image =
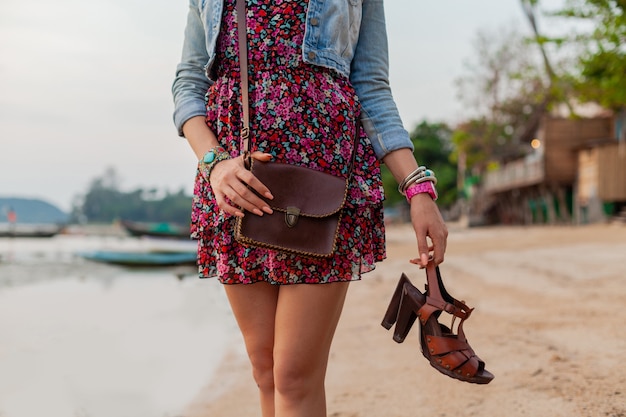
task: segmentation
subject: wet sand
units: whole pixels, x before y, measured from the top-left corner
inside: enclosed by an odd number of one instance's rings
[[[626,350],[626,334],[622,329],[626,316],[623,311],[626,301],[626,225],[593,225],[574,227],[563,226],[553,227],[458,229],[451,227],[447,257],[441,269],[449,293],[476,308],[464,327],[472,347],[497,377],[490,385],[482,386],[455,381],[435,371],[420,353],[417,326],[402,344],[396,344],[380,322],[398,278],[404,270],[419,288],[425,279],[424,272],[409,264],[408,259],[414,255],[414,239],[408,226],[395,226],[388,229],[388,258],[363,280],[351,286],[332,349],[327,381],[328,416],[335,417],[494,416],[519,417],[601,416],[626,417],[626,375],[623,357]],[[238,348],[223,362],[215,377],[202,388],[184,413],[184,417],[233,416],[259,416],[257,395],[241,340],[237,339]]]

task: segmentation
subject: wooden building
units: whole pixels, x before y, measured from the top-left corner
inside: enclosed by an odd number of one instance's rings
[[[625,218],[626,198],[626,143],[614,140],[582,147],[578,152],[578,174],[576,186],[576,199],[574,203],[574,209],[580,222],[593,222],[602,220],[606,215],[617,215]]]
[[[616,118],[611,116],[589,118],[573,118],[545,117],[541,123],[534,141],[534,149],[524,158],[507,163],[488,173],[483,177],[479,195],[487,204],[482,214],[491,222],[509,224],[519,224],[597,221],[603,219],[603,214],[626,203],[626,145],[617,141]]]

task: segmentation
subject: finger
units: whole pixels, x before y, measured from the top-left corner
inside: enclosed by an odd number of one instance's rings
[[[251,187],[258,193],[269,199],[273,199],[274,198],[271,192],[267,186],[266,186],[247,170],[246,171],[247,175],[243,178],[240,179]],[[252,158],[264,162],[268,162],[274,157],[268,153],[264,153],[256,151],[251,154]]]
[[[264,212],[271,215],[274,212],[266,202],[251,191],[248,188],[245,184],[239,182],[233,186],[227,193],[228,198],[235,204],[243,209],[260,216],[262,216]]]
[[[265,187],[265,194],[268,198],[272,197],[267,188],[260,183],[249,170],[245,169],[243,160],[238,158],[218,164],[215,168],[211,176],[212,185],[218,205],[225,212],[243,217],[242,209],[258,215],[263,215],[263,211],[269,214],[273,212],[267,203],[260,197],[248,188],[247,183],[256,183],[258,188],[262,191]],[[254,154],[256,158],[265,159],[271,155],[258,152]]]
[[[243,217],[244,213],[237,207],[231,205],[225,197],[225,195],[216,193],[215,196],[216,202],[219,208],[226,213],[239,217]]]
[[[430,245],[428,247],[429,261],[432,260],[433,256],[432,253],[434,249],[434,246]],[[411,263],[421,265],[422,261],[421,262],[421,257],[417,258],[414,258],[410,260]]]
[[[266,186],[248,170],[242,172],[238,174],[239,179],[242,183],[246,184],[260,195],[270,200],[274,198],[274,197],[268,187]],[[255,194],[246,188],[250,195],[250,198],[252,198],[251,196]]]
[[[447,230],[444,229],[443,231],[434,236],[431,236],[431,240],[433,241],[433,260],[436,266],[437,265],[443,262],[447,244]]]
[[[412,258],[414,259],[410,259],[409,262],[415,265],[419,266],[419,269],[423,269],[426,267],[424,266],[423,266],[420,258]]]
[[[429,246],[427,241],[426,232],[417,232],[417,242],[419,258],[419,265],[424,267],[428,264],[429,256]]]
[[[246,184],[260,195],[270,200],[274,199],[272,193],[268,187],[264,184],[251,172],[246,169],[241,169],[243,170],[237,171],[237,176],[242,183]],[[258,152],[254,155],[259,154],[259,156],[268,156],[271,158],[271,154],[262,154]]]
[[[255,159],[256,159],[260,161],[266,162],[270,161],[273,157],[273,155],[268,153],[258,152],[260,151],[256,151],[251,154],[251,156]]]
[[[235,160],[226,160],[216,165],[213,170],[209,179],[210,183],[216,203],[219,209],[225,213],[241,217],[243,216],[243,212],[237,207],[232,205],[230,200],[228,200],[224,190],[228,188],[227,182],[225,179],[228,173],[232,171],[232,169],[227,167],[234,165]]]

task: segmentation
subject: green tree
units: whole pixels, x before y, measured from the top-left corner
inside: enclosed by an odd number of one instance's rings
[[[85,221],[93,223],[109,223],[118,219],[149,222],[166,222],[182,224],[189,224],[191,205],[191,197],[185,194],[182,189],[174,193],[166,192],[161,194],[163,198],[156,198],[160,193],[154,188],[145,190],[140,188],[126,192],[119,189],[119,181],[116,171],[112,168],[108,168],[102,176],[94,179],[83,197],[75,199],[72,214],[73,221]]]
[[[571,76],[580,100],[597,102],[607,108],[617,110],[626,108],[626,48],[626,0],[567,0],[564,8],[558,11],[554,15],[586,23],[583,27],[591,27],[591,30],[584,31],[580,30],[565,40],[556,40],[558,44],[574,44],[580,51],[576,60],[575,72]]]

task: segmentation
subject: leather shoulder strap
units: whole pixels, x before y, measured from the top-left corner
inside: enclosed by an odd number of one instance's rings
[[[243,114],[243,124],[241,132],[242,144],[242,148],[249,152],[251,151],[251,144],[249,140],[250,130],[249,107],[249,91],[247,45],[247,34],[246,15],[245,0],[236,0],[237,23],[238,37],[239,60],[241,83],[242,108]]]
[[[241,132],[242,145],[241,149],[245,149],[249,155],[251,151],[250,132],[249,91],[248,64],[247,45],[248,41],[247,36],[246,11],[245,0],[236,0],[237,25],[238,37],[239,64],[240,70],[243,120],[243,124]],[[360,116],[355,123],[355,131],[353,141],[353,146],[348,175],[348,179],[351,175],[353,166],[355,162],[356,152],[361,124]]]

